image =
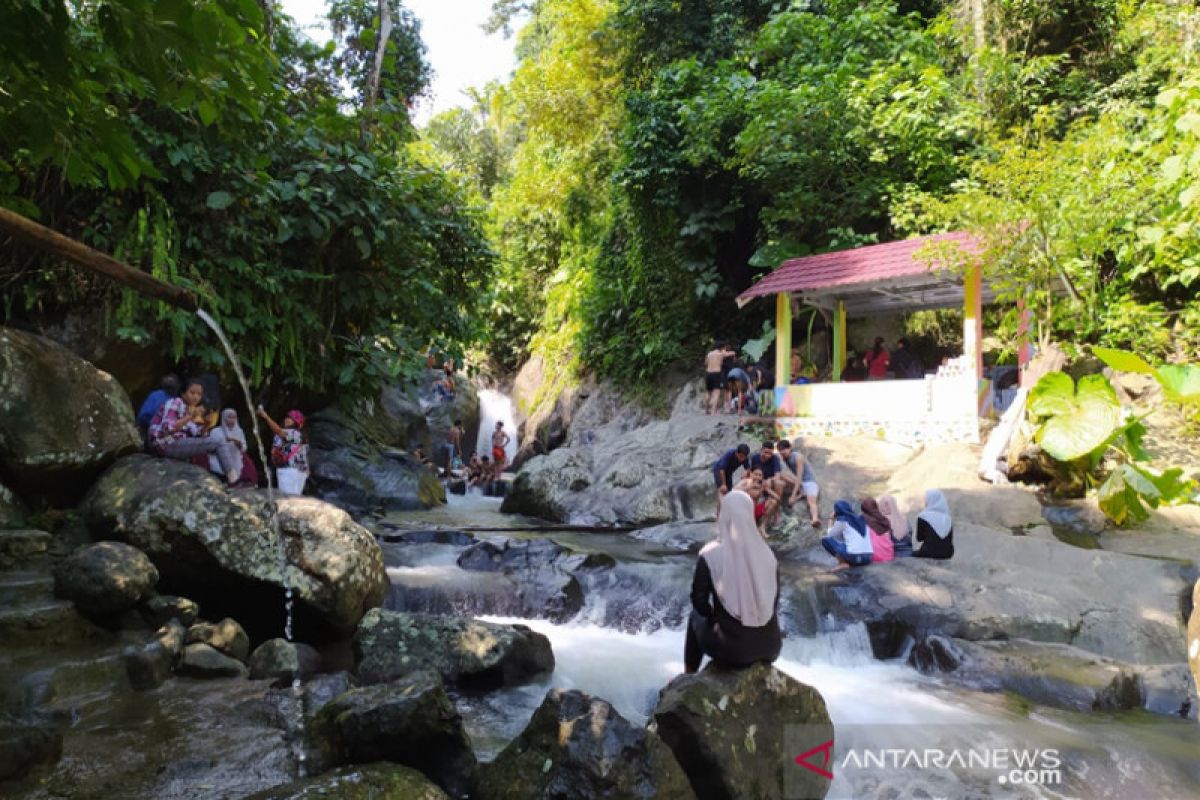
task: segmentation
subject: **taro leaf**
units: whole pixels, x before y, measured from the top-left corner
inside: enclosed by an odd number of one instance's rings
[[[1094,356],[1116,371],[1154,374],[1154,368],[1140,357],[1135,354],[1124,351],[1100,347],[1093,347],[1092,352]]]
[[[1175,402],[1194,405],[1200,405],[1200,366],[1188,365],[1171,365],[1158,368],[1155,374],[1168,399]]]
[[[1191,489],[1191,482],[1182,479],[1182,469],[1172,468],[1158,475],[1130,464],[1121,464],[1109,476],[1099,490],[1098,502],[1103,512],[1119,526],[1131,519],[1138,522],[1144,521],[1150,516],[1144,505],[1156,508],[1162,503],[1169,503],[1186,496]]]
[[[1042,418],[1070,412],[1073,406],[1075,390],[1073,382],[1069,376],[1061,372],[1052,372],[1043,376],[1030,392],[1028,403],[1028,409],[1035,417]]]
[[[1150,459],[1149,453],[1145,449],[1142,442],[1148,431],[1140,419],[1133,419],[1125,425],[1124,429],[1118,433],[1124,437],[1127,452],[1136,461],[1146,461]]]
[[[1065,398],[1059,389],[1045,393],[1041,399],[1041,408],[1050,407],[1061,410],[1049,417],[1038,431],[1035,438],[1044,451],[1058,461],[1073,461],[1107,445],[1121,422],[1121,412],[1119,402],[1111,385],[1102,375],[1090,375],[1081,379],[1074,397]],[[1042,383],[1057,372],[1044,377],[1035,388],[1035,392],[1042,387]],[[1061,381],[1055,380],[1054,386],[1062,387]],[[1064,375],[1068,384],[1071,378]]]

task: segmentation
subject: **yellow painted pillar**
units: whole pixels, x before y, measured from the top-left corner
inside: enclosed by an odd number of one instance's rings
[[[791,382],[792,316],[790,295],[786,292],[776,295],[776,350],[775,365],[776,387],[787,387]]]
[[[839,381],[846,364],[847,345],[846,340],[846,315],[844,302],[838,301],[835,310],[833,329],[834,344],[833,351],[833,368],[832,377],[833,381]]]
[[[967,270],[964,280],[964,298],[963,331],[964,353],[975,364],[977,380],[983,377],[982,343],[982,295],[981,272],[978,265],[972,265]]]

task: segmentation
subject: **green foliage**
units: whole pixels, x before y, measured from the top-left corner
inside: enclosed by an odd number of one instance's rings
[[[1051,372],[1043,376],[1029,394],[1028,413],[1037,426],[1035,439],[1045,452],[1061,463],[1064,468],[1091,481],[1107,459],[1117,459],[1098,488],[1098,502],[1103,512],[1118,525],[1144,521],[1150,515],[1147,509],[1188,499],[1195,490],[1194,483],[1184,479],[1182,468],[1170,468],[1159,474],[1142,465],[1150,458],[1141,443],[1146,431],[1138,417],[1125,417],[1110,381],[1102,375],[1084,376],[1076,387],[1069,376],[1060,372]],[[1200,369],[1192,365],[1153,367],[1134,353],[1094,347],[1095,355],[1114,369],[1154,375],[1169,399],[1200,405]]]
[[[1041,422],[1035,438],[1041,448],[1059,461],[1072,461],[1087,456],[1108,444],[1121,422],[1121,408],[1111,384],[1103,376],[1091,375],[1081,378],[1077,389],[1069,375],[1059,372],[1044,375],[1029,395],[1029,413]]]
[[[280,382],[333,394],[362,395],[420,365],[419,357],[431,343],[451,353],[480,338],[477,305],[484,294],[489,253],[480,216],[468,207],[466,192],[404,143],[413,135],[401,100],[419,87],[428,69],[411,61],[421,49],[414,25],[399,24],[392,37],[379,104],[369,114],[345,99],[339,82],[361,68],[373,19],[362,4],[338,3],[343,38],[359,43],[357,54],[310,43],[282,16],[265,25],[256,2],[155,3],[115,0],[68,13],[64,30],[27,31],[22,75],[49,74],[56,68],[41,63],[61,46],[80,62],[62,80],[78,83],[92,66],[124,65],[104,74],[114,82],[102,89],[109,113],[88,106],[85,85],[57,98],[58,84],[29,82],[20,102],[53,112],[61,102],[65,113],[119,126],[121,137],[103,137],[84,149],[65,135],[76,125],[68,120],[44,157],[26,144],[17,129],[25,112],[7,107],[0,92],[0,191],[6,204],[38,210],[46,223],[172,283],[192,288],[228,331],[255,382],[274,373]],[[100,307],[121,337],[167,345],[174,356],[214,366],[225,359],[197,318],[143,299],[31,251],[15,249],[5,273],[5,315],[66,313],[81,306]],[[199,68],[189,104],[179,87],[160,93],[148,46],[177,49],[162,80],[188,80],[181,65],[216,63],[228,69],[219,79]],[[137,22],[135,38],[109,38],[108,15]],[[212,30],[207,9],[224,10],[219,30]],[[256,77],[247,103],[241,98],[245,74]],[[204,99],[219,116],[192,109]],[[191,8],[182,34],[178,8]],[[64,192],[63,179],[78,185]]]

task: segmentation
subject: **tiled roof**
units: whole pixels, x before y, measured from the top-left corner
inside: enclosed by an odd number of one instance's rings
[[[787,260],[772,272],[738,297],[739,305],[755,297],[788,292],[815,292],[828,293],[837,287],[875,283],[886,283],[891,280],[934,272],[954,266],[957,258],[978,253],[984,248],[965,230],[897,241]],[[939,247],[930,247],[928,251],[918,254],[924,248],[944,242],[952,251],[939,257]]]

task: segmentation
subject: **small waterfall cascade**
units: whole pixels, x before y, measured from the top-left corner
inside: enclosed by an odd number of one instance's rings
[[[514,419],[514,411],[512,398],[494,389],[485,389],[479,390],[480,412],[480,429],[475,449],[477,453],[490,455],[492,448],[492,436],[497,422],[503,422],[504,428],[511,440],[505,450],[508,464],[512,462],[518,450],[517,431]]]
[[[270,522],[276,545],[280,572],[285,588],[284,610],[285,614],[284,636],[288,642],[294,642],[295,593],[289,581],[290,576],[286,549],[275,506],[276,488],[273,483],[268,452],[265,447],[248,382],[241,367],[241,363],[223,329],[215,319],[203,309],[198,309],[196,314],[211,330],[219,341],[238,379],[249,412],[253,437],[263,464],[267,487],[267,493],[272,510]],[[306,755],[304,747],[304,718],[301,680],[297,677],[291,683],[291,713],[284,715],[288,722],[287,736],[291,745],[296,764],[296,772],[300,778],[306,777]]]

